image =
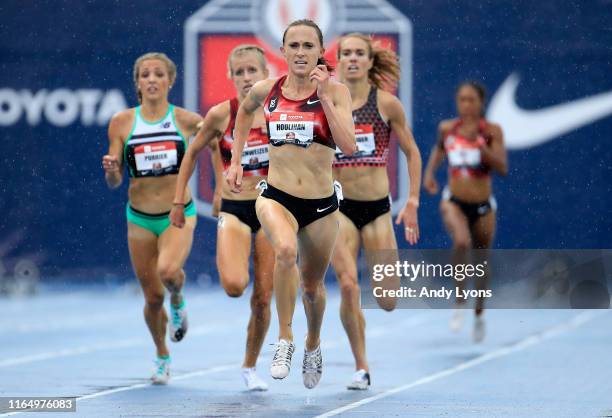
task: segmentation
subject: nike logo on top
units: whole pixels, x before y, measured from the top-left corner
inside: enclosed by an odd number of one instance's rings
[[[308,99],[306,104],[309,105],[314,104],[320,101],[320,99],[317,99],[313,101],[310,100],[312,99]]]
[[[319,213],[323,212],[328,209],[332,207],[333,205],[333,204],[325,208],[321,209],[317,208],[317,212]]]
[[[504,82],[492,98],[487,114],[487,119],[500,124],[504,132],[507,149],[522,149],[539,145],[552,140],[564,134],[612,114],[612,92],[605,93],[536,110],[523,110],[516,103],[516,92],[520,79],[517,73],[512,73]]]

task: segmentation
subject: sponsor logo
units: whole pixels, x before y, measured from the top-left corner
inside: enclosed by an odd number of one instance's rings
[[[107,125],[111,117],[116,113],[127,108],[127,104],[122,92],[116,89],[109,90],[91,89],[79,89],[75,90],[63,89],[49,90],[45,89],[33,91],[27,89],[17,90],[3,87],[0,91],[0,126],[9,126],[23,122],[31,126],[37,126],[45,122],[57,127],[66,127],[76,123],[86,126],[103,126]]]
[[[320,101],[321,100],[317,99],[313,101],[312,101],[309,99],[308,98],[307,105],[311,105],[316,103]]]
[[[318,208],[317,207],[317,212],[319,213],[323,212],[327,210],[333,206],[333,204],[327,207],[322,209]]]
[[[171,123],[170,122],[166,122],[162,124],[161,126],[162,127],[160,128],[167,129],[171,126]]]
[[[516,102],[516,93],[520,80],[519,75],[513,72],[504,82],[492,98],[487,114],[487,118],[501,125],[504,131],[506,146],[510,149],[523,149],[533,147],[555,139],[562,135],[612,114],[612,92],[605,93],[540,109],[530,110],[521,109]]]

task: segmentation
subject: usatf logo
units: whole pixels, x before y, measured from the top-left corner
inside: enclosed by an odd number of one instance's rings
[[[286,73],[286,63],[279,51],[283,33],[288,24],[297,19],[308,18],[317,22],[323,32],[326,50],[325,58],[335,65],[338,36],[350,32],[361,32],[369,34],[399,54],[401,67],[401,79],[397,93],[406,109],[411,122],[412,96],[412,28],[409,20],[384,0],[346,0],[342,1],[322,0],[261,0],[257,1],[233,0],[212,0],[187,19],[185,26],[185,62],[184,107],[204,115],[212,106],[236,96],[234,85],[227,77],[226,58],[235,46],[245,43],[260,45],[264,50],[269,64],[270,76],[275,77]],[[409,178],[407,173],[405,157],[398,150],[397,140],[393,140],[390,148],[388,166],[393,212],[397,213],[407,196]],[[198,163],[198,173],[192,177],[191,185],[200,216],[210,216],[214,191],[213,171],[208,152],[203,154]],[[270,102],[269,111],[276,110],[278,102],[276,97]]]

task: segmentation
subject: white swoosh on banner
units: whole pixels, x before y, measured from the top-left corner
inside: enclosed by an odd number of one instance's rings
[[[504,131],[505,142],[508,149],[522,149],[536,146],[554,139],[561,135],[602,118],[612,113],[612,92],[604,93],[538,110],[522,110],[516,103],[515,95],[520,79],[517,73],[513,73],[507,78],[491,100],[487,115],[487,119],[500,124]]]

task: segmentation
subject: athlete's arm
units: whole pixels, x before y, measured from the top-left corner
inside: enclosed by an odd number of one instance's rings
[[[503,176],[507,175],[508,170],[507,159],[507,155],[503,139],[503,133],[501,127],[496,124],[489,124],[489,131],[491,135],[490,147],[485,144],[481,144],[480,148],[481,152],[481,161]]]
[[[403,107],[399,99],[392,95],[382,91],[381,96],[382,99],[380,103],[384,107],[383,111],[389,118],[389,123],[392,130],[397,136],[400,147],[406,156],[410,181],[409,188],[409,197],[405,205],[397,216],[396,224],[404,223],[406,240],[412,245],[416,244],[419,238],[419,234],[417,210],[419,206],[419,199],[420,195],[422,163],[421,156],[413,135],[408,125]]]
[[[433,148],[432,148],[424,174],[423,186],[432,195],[437,193],[439,189],[438,183],[435,179],[435,173],[446,156],[443,147],[443,141],[448,129],[449,121],[442,121],[438,127],[438,138]]]
[[[209,143],[209,147],[211,151],[211,161],[213,168],[214,172],[215,184],[215,189],[212,204],[212,216],[218,217],[220,209],[222,196],[223,172],[223,166],[221,156],[219,143],[217,141],[213,141]]]
[[[184,194],[189,180],[195,168],[197,157],[201,150],[211,142],[221,135],[221,126],[225,119],[222,104],[212,107],[202,122],[198,123],[200,127],[193,141],[188,147],[181,163],[176,183],[175,194],[173,201],[173,206],[170,215],[171,224],[181,229],[185,222],[184,213]]]
[[[263,80],[256,83],[251,89],[239,107],[236,117],[234,131],[234,139],[232,147],[232,156],[231,165],[226,175],[226,180],[232,191],[238,194],[241,190],[242,178],[242,171],[241,158],[243,149],[253,123],[256,111],[261,107],[275,82],[275,80]]]
[[[179,107],[175,107],[175,116],[178,124],[178,128],[183,132],[186,138],[190,137],[197,133],[200,127],[203,120],[202,116],[194,112],[191,112]]]
[[[335,143],[345,155],[353,155],[357,150],[354,125],[352,115],[352,105],[350,93],[347,87],[340,83],[330,81],[329,74],[325,65],[319,65],[310,73],[310,79],[317,81],[317,94],[323,109]]]
[[[123,164],[123,154],[124,140],[122,134],[126,130],[131,118],[130,111],[123,111],[116,114],[112,117],[108,127],[109,149],[106,155],[103,156],[102,161],[103,167],[105,171],[105,179],[109,188],[114,189],[120,186],[122,182]]]

